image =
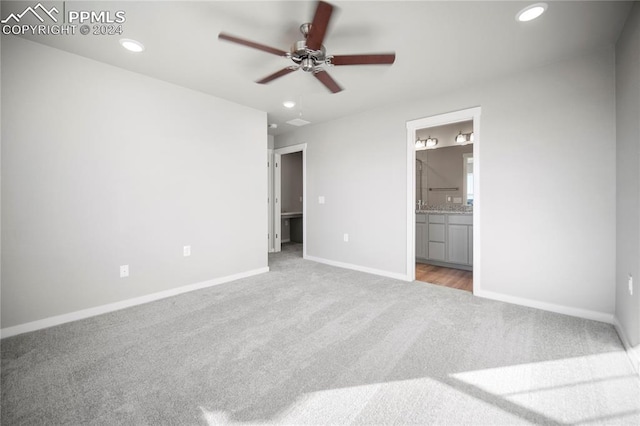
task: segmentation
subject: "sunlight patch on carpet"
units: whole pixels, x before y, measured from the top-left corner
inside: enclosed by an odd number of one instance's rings
[[[640,389],[636,376],[629,373],[628,363],[623,352],[611,352],[593,355],[508,366],[451,374],[451,378],[460,382],[462,389],[466,385],[471,387],[470,392],[486,393],[502,399],[506,402],[558,422],[575,424],[609,420],[622,421],[625,417],[639,414],[638,403],[640,399]]]

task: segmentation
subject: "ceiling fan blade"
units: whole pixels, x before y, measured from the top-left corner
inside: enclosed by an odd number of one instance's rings
[[[337,66],[342,65],[365,65],[388,64],[393,64],[395,60],[395,53],[389,53],[387,54],[371,54],[349,55],[334,55],[331,59],[330,63]]]
[[[223,40],[239,44],[256,49],[269,53],[280,56],[286,56],[287,52],[258,43],[243,39],[224,33],[220,33],[218,38]]]
[[[321,48],[328,26],[333,10],[333,6],[330,4],[319,0],[307,39],[307,47],[312,50],[318,50]]]
[[[313,73],[313,75],[329,89],[333,93],[337,93],[343,90],[327,72],[323,70],[318,71]]]
[[[272,74],[262,79],[257,81],[256,83],[263,84],[265,84],[290,73],[297,70],[297,68],[289,67],[287,67]]]

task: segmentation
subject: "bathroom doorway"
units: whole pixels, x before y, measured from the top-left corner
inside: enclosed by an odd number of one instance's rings
[[[298,257],[305,257],[306,251],[306,144],[301,144],[274,150],[273,167],[273,180],[274,184],[273,197],[273,238],[271,251],[275,252],[286,251],[290,254],[294,254]]]
[[[407,123],[408,135],[408,156],[411,175],[408,179],[408,187],[412,189],[407,198],[413,202],[408,208],[408,248],[407,271],[410,279],[472,292],[479,290],[479,228],[478,177],[479,127],[480,107],[416,120]]]

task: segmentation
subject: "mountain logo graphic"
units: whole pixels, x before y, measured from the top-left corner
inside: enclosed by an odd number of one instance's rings
[[[9,23],[12,19],[15,23],[19,23],[22,18],[29,13],[34,16],[42,23],[45,21],[42,15],[47,15],[52,21],[58,23],[57,19],[52,13],[58,14],[59,12],[57,8],[53,7],[48,10],[39,2],[35,7],[28,6],[22,13],[16,14],[12,13],[6,18],[0,21],[0,23],[5,24]]]

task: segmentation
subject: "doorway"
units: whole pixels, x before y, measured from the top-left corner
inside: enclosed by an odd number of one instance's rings
[[[407,274],[410,280],[420,280],[479,293],[481,287],[480,274],[480,222],[479,173],[480,107],[414,120],[407,123],[407,157],[408,161],[407,192]],[[416,153],[434,149],[433,157],[445,168],[432,167],[423,153]],[[445,157],[446,149],[455,152],[455,156]],[[428,134],[437,131],[444,131],[441,136]],[[442,149],[436,156],[435,149],[439,144]],[[448,175],[455,168],[455,176]],[[423,149],[416,152],[416,147]]]
[[[291,253],[301,253],[301,257],[306,257],[306,143],[287,147],[275,149],[273,155],[273,212],[272,216],[273,220],[269,227],[274,230],[270,235],[270,251],[277,252],[285,250]]]

